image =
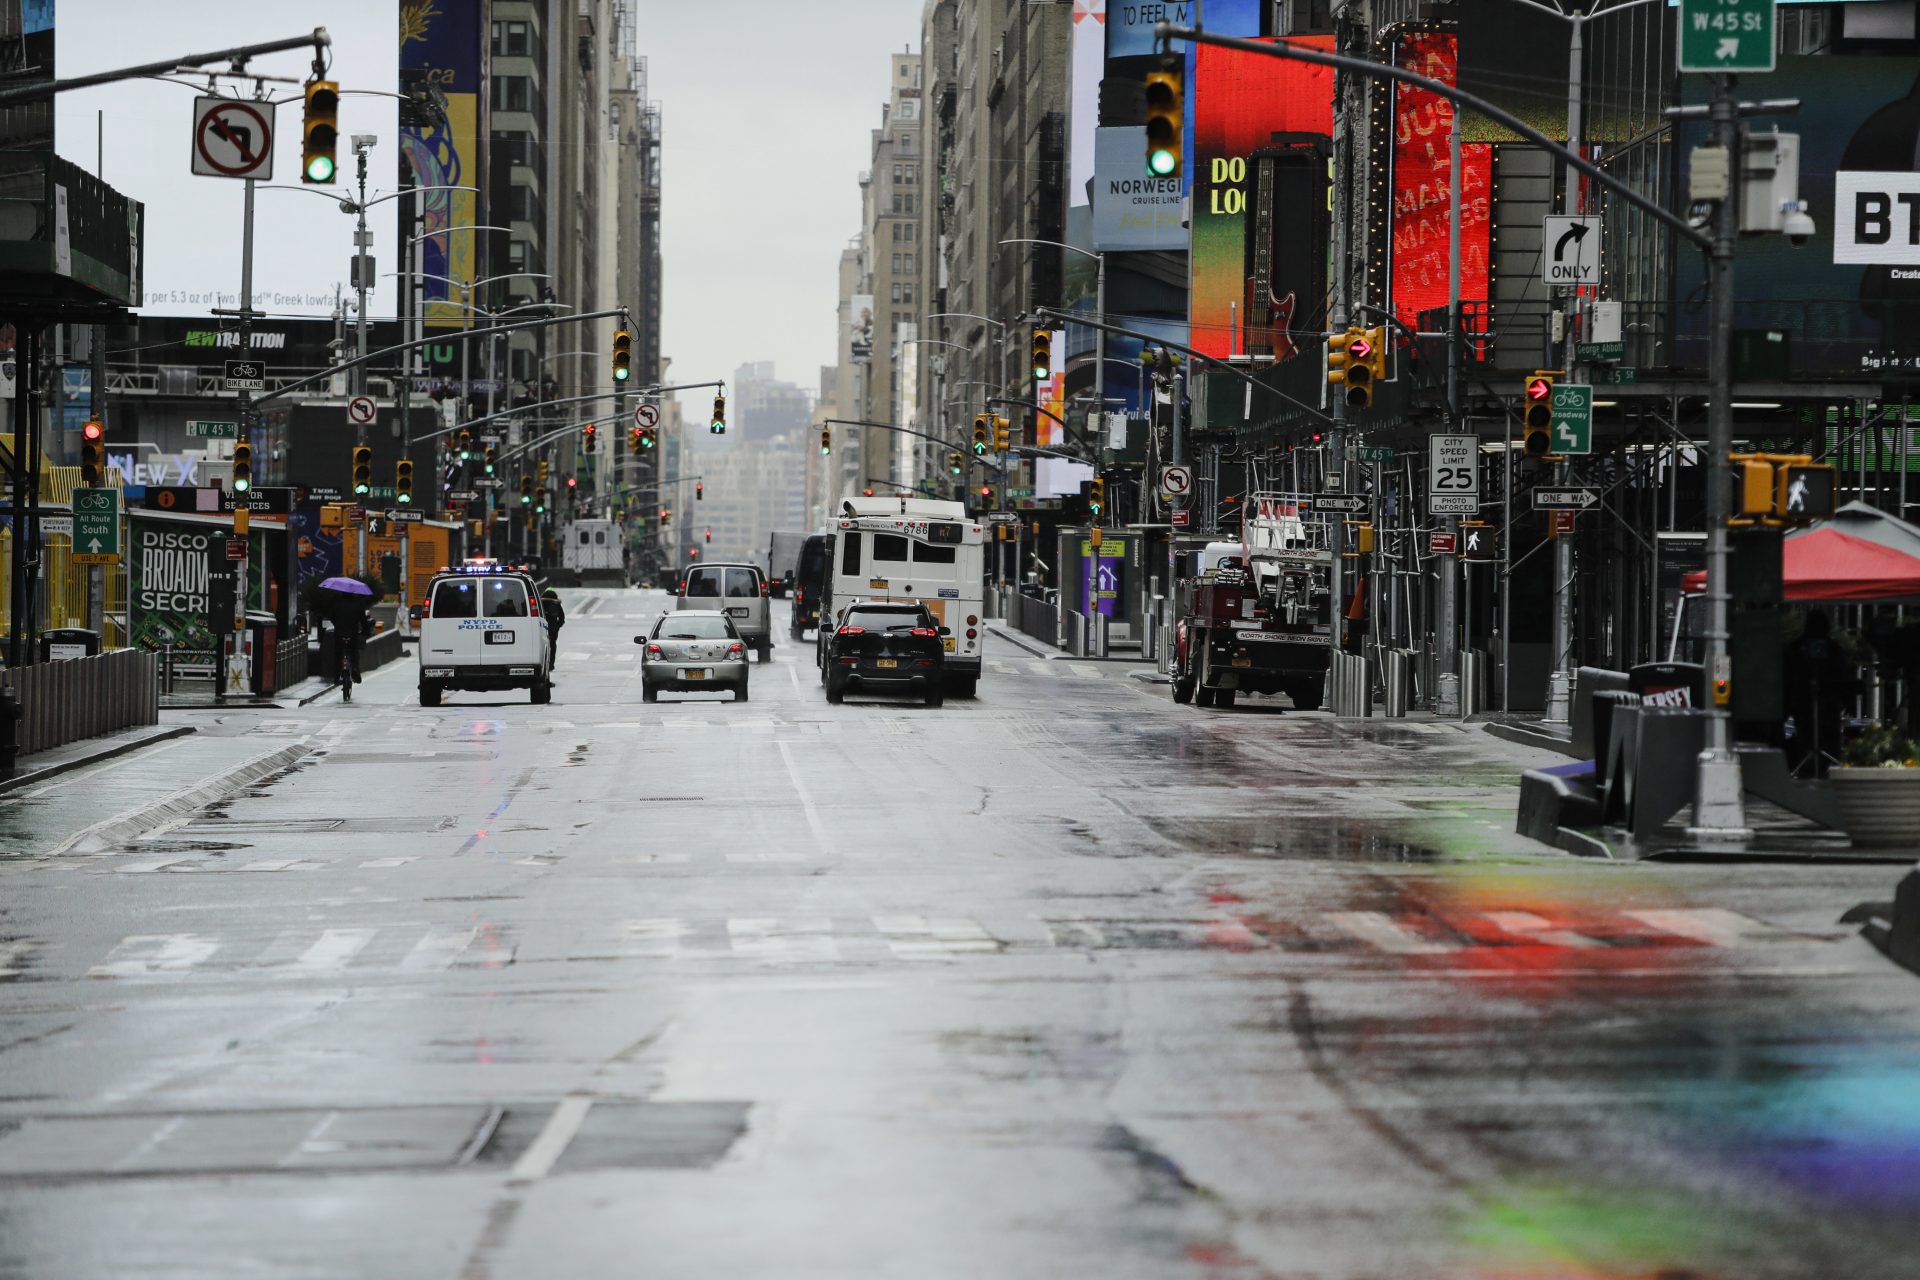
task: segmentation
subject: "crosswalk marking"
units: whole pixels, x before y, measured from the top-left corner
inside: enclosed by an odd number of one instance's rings
[[[0,943],[0,978],[10,978],[19,976],[22,971],[23,962],[35,944],[25,940],[14,940]]]
[[[1407,955],[1436,955],[1458,950],[1458,946],[1422,937],[1383,913],[1373,912],[1335,912],[1326,917],[1330,924],[1388,953]]]
[[[1732,949],[1798,938],[1733,911],[1703,908],[1638,910],[1581,922],[1577,929],[1518,908],[1456,918],[1457,938],[1438,917],[1351,911],[1302,916],[1297,925],[1223,913],[1179,918],[1096,919],[1040,917],[994,929],[975,917],[895,913],[859,918],[816,915],[715,918],[645,917],[617,921],[558,950],[575,960],[749,962],[775,966],[866,962],[879,955],[913,963],[1030,950],[1283,951],[1374,953],[1404,957],[1454,956],[1524,943],[1588,953],[1607,948],[1645,950],[1650,942]],[[227,938],[201,933],[127,935],[85,973],[96,979],[180,980],[209,967],[227,976],[249,974],[268,979],[342,973],[417,975],[501,968],[514,964],[519,943],[513,931],[498,925],[425,927],[416,925],[288,929],[262,944],[258,933]],[[35,953],[31,939],[0,943],[0,978],[17,976]]]
[[[372,941],[377,931],[371,928],[328,929],[294,961],[292,968],[304,974],[341,970]]]
[[[447,969],[474,940],[478,931],[473,928],[432,930],[413,947],[399,965],[399,971],[405,973],[432,972]]]
[[[168,935],[131,935],[123,939],[106,960],[90,969],[87,976],[95,978],[138,978],[160,973],[178,973],[190,970],[214,955],[222,944],[214,939],[194,934],[172,934]]]

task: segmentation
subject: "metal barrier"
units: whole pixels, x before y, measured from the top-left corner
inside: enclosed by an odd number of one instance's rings
[[[275,663],[275,693],[299,683],[307,678],[309,666],[309,654],[307,638],[303,633],[277,641]]]
[[[1087,640],[1087,617],[1075,610],[1065,610],[1064,615],[1066,626],[1066,643],[1063,647],[1073,656],[1085,656]]]
[[[1326,683],[1333,715],[1348,717],[1370,717],[1373,713],[1371,683],[1368,665],[1363,657],[1336,650],[1332,655]]]
[[[1058,647],[1058,607],[1054,602],[1022,593],[1014,597],[1014,626],[1020,631],[1048,645]]]
[[[1086,656],[1105,659],[1109,655],[1111,622],[1111,618],[1104,613],[1096,611],[1089,616],[1088,641]]]
[[[378,633],[363,643],[362,649],[361,666],[362,671],[370,671],[397,660],[403,655],[403,646],[400,633],[394,629]]]
[[[1387,649],[1383,651],[1385,693],[1384,714],[1390,718],[1405,718],[1412,703],[1416,651],[1408,649]]]
[[[1487,653],[1478,649],[1464,649],[1460,655],[1460,713],[1462,718],[1485,711],[1488,705],[1487,686]]]
[[[169,695],[175,692],[178,681],[183,676],[211,681],[218,671],[218,656],[214,651],[179,648],[167,644],[156,654],[159,664],[159,691]]]
[[[21,704],[19,750],[23,755],[131,727],[158,723],[159,661],[155,654],[125,648],[93,657],[13,668],[4,677]]]
[[[1156,613],[1150,609],[1143,615],[1143,626],[1141,638],[1141,660],[1158,662],[1160,655],[1160,638],[1159,621]]]

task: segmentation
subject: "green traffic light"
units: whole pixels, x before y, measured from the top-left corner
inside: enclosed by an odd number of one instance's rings
[[[334,156],[321,154],[310,157],[306,167],[306,176],[310,182],[325,183],[333,181],[336,169]]]
[[[630,379],[630,368],[623,366],[616,366],[613,373],[614,379],[618,382],[624,382]]]
[[[1149,173],[1157,177],[1164,177],[1173,174],[1177,167],[1177,161],[1172,151],[1165,149],[1157,149],[1149,153],[1148,162]]]
[[[243,476],[236,476],[233,481],[233,487],[236,492],[247,492],[250,488],[250,480]]]

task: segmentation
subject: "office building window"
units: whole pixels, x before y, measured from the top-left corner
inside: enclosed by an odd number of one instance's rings
[[[532,103],[531,79],[523,76],[496,76],[492,78],[493,93],[492,108],[497,111],[530,111]]]
[[[494,21],[491,27],[491,50],[494,56],[531,56],[530,24],[524,21]]]

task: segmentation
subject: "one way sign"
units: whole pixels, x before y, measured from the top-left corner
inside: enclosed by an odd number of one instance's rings
[[[1600,261],[1601,219],[1598,215],[1549,215],[1544,218],[1541,260],[1543,282],[1551,285],[1572,286],[1597,284]]]

